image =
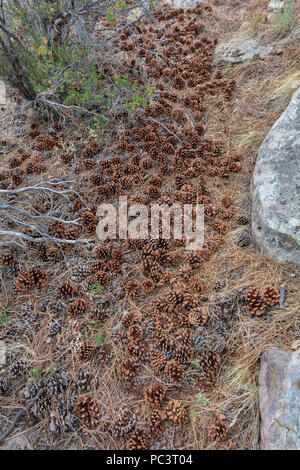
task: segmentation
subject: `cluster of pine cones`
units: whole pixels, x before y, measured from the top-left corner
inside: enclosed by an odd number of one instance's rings
[[[261,294],[257,288],[253,287],[249,289],[246,294],[246,299],[250,313],[253,315],[260,316],[265,312],[268,306],[273,306],[277,304],[279,300],[280,296],[278,289],[271,285],[267,285],[262,289]]]

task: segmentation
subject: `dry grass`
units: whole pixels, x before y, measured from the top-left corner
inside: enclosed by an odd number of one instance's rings
[[[229,231],[220,250],[200,269],[199,276],[206,282],[207,305],[211,306],[217,303],[219,294],[231,297],[235,291],[254,286],[259,288],[268,284],[287,286],[286,308],[273,307],[260,318],[251,316],[242,298],[234,303],[235,309],[227,315],[226,320],[230,330],[215,386],[206,391],[186,381],[181,388],[168,383],[168,399],[180,399],[189,408],[192,420],[189,426],[182,428],[171,427],[153,444],[152,448],[183,449],[257,449],[259,438],[259,414],[257,392],[257,378],[261,353],[270,346],[277,346],[288,349],[299,333],[299,321],[297,317],[297,306],[299,299],[296,282],[297,272],[294,266],[275,263],[260,255],[254,246],[243,248],[236,246]],[[93,327],[88,314],[82,319],[83,329],[77,321],[64,321],[61,334],[50,341],[45,341],[45,329],[50,320],[56,318],[55,314],[40,312],[36,310],[41,295],[21,295],[16,299],[9,297],[9,309],[15,322],[14,314],[20,304],[29,300],[33,302],[39,328],[35,335],[28,337],[24,334],[21,342],[16,330],[10,334],[11,349],[22,351],[22,355],[32,368],[49,370],[55,356],[58,373],[65,367],[65,359],[55,349],[60,345],[64,345],[63,353],[67,358],[69,372],[75,377],[79,364],[75,351],[82,339],[87,337],[94,342],[105,325],[105,343],[113,347],[114,356],[111,364],[94,367],[93,363],[84,364],[84,368],[93,375],[98,386],[93,385],[92,392],[107,416],[105,424],[95,430],[79,427],[79,432],[64,434],[54,438],[49,429],[48,417],[39,421],[29,420],[21,424],[14,434],[27,433],[34,448],[117,449],[126,446],[126,439],[115,440],[104,426],[112,423],[121,409],[125,407],[135,411],[140,421],[144,422],[150,411],[138,390],[138,382],[133,386],[120,385],[117,375],[117,366],[125,356],[124,350],[112,341],[113,328],[120,321],[125,310],[143,311],[157,294],[156,290],[138,304],[127,298],[115,302],[113,314],[98,328]],[[230,68],[225,73],[226,77],[237,79],[237,88],[232,101],[225,104],[217,97],[212,97],[207,113],[206,136],[224,140],[228,152],[237,152],[237,147],[243,155],[243,171],[229,180],[211,181],[207,184],[213,192],[214,201],[217,205],[224,194],[232,196],[234,207],[243,214],[250,216],[250,185],[256,152],[261,142],[288,102],[292,92],[291,84],[300,78],[297,69],[297,52],[292,42],[287,44],[281,56],[271,56],[265,61],[258,60]],[[222,39],[231,37],[246,22],[243,28],[247,30],[252,17],[261,17],[266,10],[267,0],[258,0],[242,7],[235,1],[212,1],[213,8],[208,33],[213,36],[222,34]],[[222,442],[212,442],[207,438],[208,430],[214,417],[224,413],[229,430],[229,440]],[[75,265],[67,268],[64,259],[60,265],[50,266],[52,283],[46,288],[53,287],[53,292],[59,283],[68,278]],[[148,365],[143,365],[137,380],[145,384],[164,379],[157,377]],[[263,37],[272,37],[275,44],[282,44],[268,24],[263,21],[259,25],[259,34]],[[138,259],[131,258],[126,268],[133,278],[142,278]],[[7,398],[0,403],[6,414],[10,415],[20,407]],[[88,298],[92,310],[101,297],[102,293]],[[188,377],[197,374],[197,366],[189,365],[187,372]],[[214,286],[220,280],[224,280],[224,287],[216,293]],[[115,289],[104,291],[113,300],[118,295]],[[210,321],[214,321],[214,314],[212,309]],[[69,400],[70,389],[65,393]],[[16,402],[20,397],[10,397]],[[51,297],[49,289],[46,296]],[[232,229],[237,229],[233,222]]]

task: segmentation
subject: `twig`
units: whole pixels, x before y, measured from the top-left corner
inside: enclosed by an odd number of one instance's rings
[[[16,416],[12,423],[2,436],[0,436],[0,444],[9,436],[16,426],[17,423],[25,412],[25,411],[29,411],[30,409],[33,405],[38,399],[41,396],[43,389],[40,389],[34,398],[22,409],[19,412]]]
[[[172,135],[181,143],[182,143],[182,140],[175,134],[171,131],[163,124],[159,121],[158,121],[155,119],[151,117],[148,117],[148,119],[160,125],[161,126],[168,132]]]
[[[286,291],[286,286],[282,285],[280,289],[280,308],[285,308]]]

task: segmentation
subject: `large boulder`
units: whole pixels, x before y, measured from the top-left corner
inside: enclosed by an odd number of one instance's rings
[[[245,36],[241,33],[235,37],[228,42],[219,44],[216,48],[214,54],[214,64],[217,66],[223,66],[229,64],[237,64],[242,63],[249,60],[255,59],[259,59],[264,60],[266,56],[270,54],[272,50],[272,46],[269,44],[262,44],[260,40],[256,38]]]
[[[278,261],[288,261],[300,264],[300,157],[300,87],[295,93],[287,109],[276,122],[260,147],[253,176],[252,189],[252,235],[254,241],[263,253]]]
[[[259,403],[261,418],[260,445],[260,449],[265,450],[300,450],[300,352],[289,352],[278,349],[271,349],[266,351],[262,354],[259,377]]]

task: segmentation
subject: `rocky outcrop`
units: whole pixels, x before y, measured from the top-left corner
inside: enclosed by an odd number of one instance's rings
[[[263,253],[278,261],[290,261],[300,264],[300,157],[300,87],[294,95],[288,107],[274,125],[260,147],[253,176],[252,191],[252,235],[254,241]]]
[[[222,66],[228,64],[238,64],[250,60],[257,58],[263,60],[272,50],[272,46],[267,44],[262,44],[260,40],[256,38],[252,38],[240,36],[238,36],[226,43],[220,44],[216,48],[214,54],[214,64],[217,66]]]
[[[265,450],[300,450],[300,352],[288,352],[278,349],[271,349],[266,351],[262,354],[259,378],[259,403],[261,418],[260,449]]]

